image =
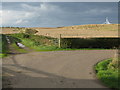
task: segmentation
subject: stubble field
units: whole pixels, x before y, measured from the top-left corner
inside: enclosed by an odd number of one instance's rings
[[[93,24],[89,25],[77,25],[75,26],[61,27],[50,28],[46,27],[32,27],[32,29],[35,29],[39,32],[35,34],[38,35],[50,36],[53,37],[58,38],[61,33],[61,35],[62,37],[67,38],[87,38],[91,37],[89,38],[105,37],[118,37],[118,24]],[[5,34],[20,33],[18,32],[20,31],[15,28],[2,28],[2,33]]]

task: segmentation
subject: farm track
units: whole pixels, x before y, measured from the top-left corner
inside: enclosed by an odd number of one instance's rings
[[[100,61],[105,59],[110,58],[114,56],[114,50],[77,50],[75,51],[60,51],[42,52],[34,52],[23,54],[13,55],[9,57],[3,58],[3,71],[8,75],[5,77],[9,77],[9,78],[11,82],[11,86],[14,88],[108,88],[102,84],[101,83],[96,77],[95,74],[94,69],[93,69],[95,64]]]

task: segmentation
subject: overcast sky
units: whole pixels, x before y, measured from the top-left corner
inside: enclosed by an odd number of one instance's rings
[[[84,2],[86,3],[78,2],[30,2],[22,2],[3,2],[2,5],[2,10],[0,7],[0,14],[2,14],[2,16],[0,16],[0,22],[2,19],[2,23],[0,23],[1,24],[4,26],[12,26],[29,27],[52,27],[69,26],[73,25],[90,24],[101,24],[105,22],[105,18],[108,17],[110,22],[113,23],[117,23],[118,21],[118,3],[112,2],[95,2],[97,3],[89,2]],[[0,5],[1,7],[1,3]]]

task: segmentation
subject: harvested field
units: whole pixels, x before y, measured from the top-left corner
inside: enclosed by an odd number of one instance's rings
[[[97,37],[118,37],[118,24],[112,24],[108,25],[102,24],[98,25],[97,24],[93,25],[82,25],[72,26],[66,27],[50,28],[45,29],[47,28],[33,28],[36,29],[40,32],[37,33],[37,35],[42,35],[55,37],[59,37],[60,33],[62,37],[67,38],[80,38],[78,37],[83,38],[92,37],[90,38],[94,37],[92,38]]]
[[[34,27],[31,29],[35,29],[39,32],[35,34],[38,35],[50,36],[53,37],[58,38],[61,33],[61,36],[64,38],[87,38],[91,37],[89,38],[105,37],[118,37],[118,24],[93,24],[89,25],[78,25],[74,26],[62,27],[51,28],[45,27]],[[3,28],[2,33],[8,33],[6,34],[11,33],[19,33],[19,31],[14,31],[13,28]]]
[[[4,28],[2,28],[2,34],[10,34],[19,33],[19,31],[15,28],[11,27],[13,28],[6,27]],[[0,31],[0,33],[1,33],[1,32]]]

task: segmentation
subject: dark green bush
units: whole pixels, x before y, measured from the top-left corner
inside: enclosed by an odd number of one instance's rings
[[[76,49],[81,48],[98,48],[111,49],[115,47],[118,48],[120,44],[120,42],[118,42],[119,38],[96,38],[88,39],[74,38],[66,38],[62,39],[61,43],[62,41],[62,47],[66,48],[70,47],[68,48],[78,48]]]

